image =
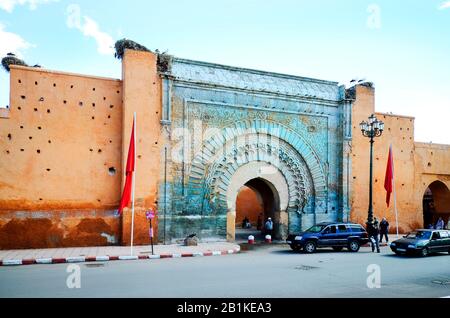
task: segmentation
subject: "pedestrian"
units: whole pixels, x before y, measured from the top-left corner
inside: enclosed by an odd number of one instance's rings
[[[260,214],[258,215],[257,224],[257,230],[261,230],[262,226],[262,214]]]
[[[430,223],[429,225],[428,223],[427,229],[434,229],[434,226]]]
[[[267,234],[272,236],[273,226],[273,222],[271,218],[269,217],[266,222],[265,225],[265,232],[266,236]]]
[[[450,219],[449,217],[446,228],[448,230],[450,230]]]
[[[367,230],[371,244],[372,252],[376,251],[375,250],[375,248],[377,249],[377,253],[380,253],[380,251],[378,239],[379,231],[378,222],[376,218],[375,219],[373,222],[374,223],[367,223]]]
[[[442,218],[443,217],[439,217],[439,218],[436,224],[435,229],[440,230],[444,229],[444,222]]]
[[[384,238],[385,236],[386,243],[390,242],[389,241],[388,235],[389,231],[389,222],[385,219],[387,218],[383,217],[381,222],[380,223],[380,238],[379,242],[382,243],[383,236]]]
[[[251,226],[251,225],[247,216],[243,219],[242,224],[242,228],[244,229],[248,229],[250,224],[250,228]]]

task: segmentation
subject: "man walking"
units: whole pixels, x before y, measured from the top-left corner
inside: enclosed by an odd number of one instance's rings
[[[444,229],[444,222],[442,218],[443,217],[439,217],[439,218],[436,224],[435,229],[440,230]]]
[[[382,243],[383,236],[384,238],[385,236],[386,243],[390,242],[389,241],[388,236],[389,228],[389,224],[385,217],[383,217],[381,222],[380,223],[380,238],[379,242]]]
[[[266,222],[265,225],[265,234],[271,235],[272,237],[273,226],[273,222],[270,217],[269,217]]]
[[[373,222],[374,223],[367,223],[367,230],[371,244],[372,250],[373,253],[375,251],[375,247],[377,249],[377,253],[380,253],[379,243],[378,239],[379,231],[379,227],[377,219],[375,218]]]

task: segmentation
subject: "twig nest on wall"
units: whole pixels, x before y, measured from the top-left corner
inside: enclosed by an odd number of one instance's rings
[[[122,59],[125,51],[125,49],[129,49],[139,51],[141,51],[152,52],[144,46],[143,46],[138,43],[128,39],[120,39],[122,40],[118,40],[115,44],[115,57],[119,59]]]
[[[15,56],[16,55],[12,53],[8,53],[7,56],[2,59],[2,65],[4,69],[8,72],[10,72],[10,65],[28,66],[24,61]]]

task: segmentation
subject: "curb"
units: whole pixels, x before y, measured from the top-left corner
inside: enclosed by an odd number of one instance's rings
[[[238,247],[233,249],[217,251],[196,252],[188,253],[174,253],[170,254],[166,253],[154,255],[135,255],[131,256],[127,255],[117,256],[90,256],[86,257],[82,256],[78,257],[56,258],[21,259],[10,259],[0,260],[0,266],[16,266],[23,265],[46,264],[76,263],[96,262],[100,262],[124,260],[145,260],[152,259],[175,258],[197,257],[212,256],[219,256],[223,255],[236,254],[240,252],[240,247]]]

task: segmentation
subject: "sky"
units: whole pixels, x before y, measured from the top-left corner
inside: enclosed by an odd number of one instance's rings
[[[113,46],[116,40],[123,38],[131,39],[153,50],[158,49],[178,57],[328,80],[348,84],[351,79],[364,79],[374,83],[376,92],[376,111],[416,117],[415,136],[416,141],[450,144],[450,133],[444,133],[450,115],[450,1],[446,0],[296,0],[194,0],[186,1],[178,0],[76,1],[54,0],[0,0],[0,58],[13,51],[30,65],[38,64],[48,69],[117,78],[121,78],[121,64],[114,56]],[[2,69],[0,73],[0,106],[9,105],[9,75]]]

